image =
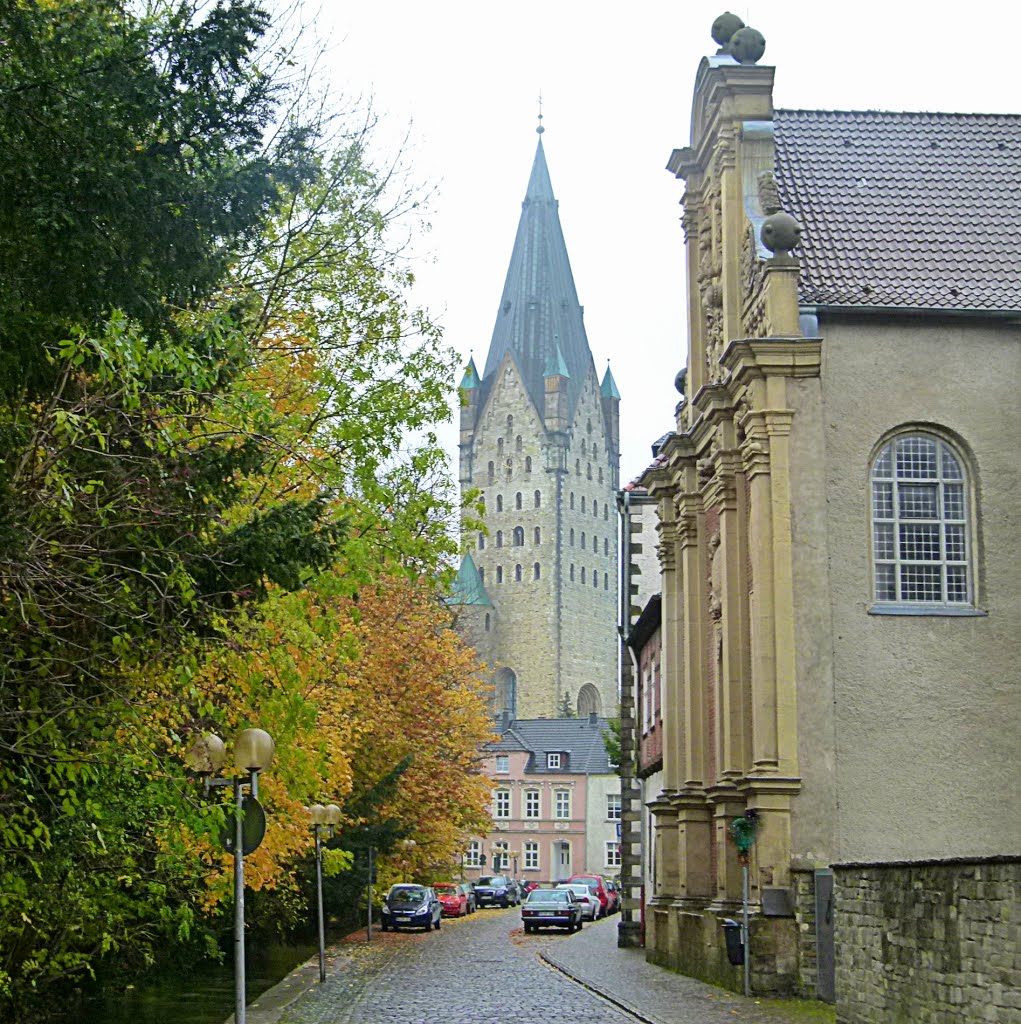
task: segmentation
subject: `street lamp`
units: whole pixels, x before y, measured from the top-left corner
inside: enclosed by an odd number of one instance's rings
[[[309,809],[311,815],[315,846],[317,897],[320,982],[324,982],[326,977],[325,964],[325,933],[322,879],[322,838],[332,838],[341,819],[341,810],[337,804],[332,803],[325,806],[321,804],[312,805]]]
[[[235,912],[234,924],[235,972],[235,1024],[246,1024],[244,881],[244,856],[258,848],[265,833],[265,813],[258,799],[258,774],[271,764],[276,745],[268,733],[260,729],[245,729],[234,740],[234,765],[241,773],[228,778],[213,777],[222,769],[226,759],[225,745],[219,737],[211,733],[194,737],[184,755],[185,764],[202,779],[206,796],[213,789],[233,786],[234,806],[234,829],[223,831],[221,841],[226,850],[233,853]]]
[[[401,846],[405,853],[405,857],[403,861],[405,875],[410,871],[410,857],[411,853],[417,845],[416,841],[413,839],[405,839],[401,841]]]

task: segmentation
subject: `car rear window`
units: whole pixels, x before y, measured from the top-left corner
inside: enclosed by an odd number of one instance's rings
[[[528,896],[526,902],[550,902],[565,903],[569,902],[567,891],[535,890]]]

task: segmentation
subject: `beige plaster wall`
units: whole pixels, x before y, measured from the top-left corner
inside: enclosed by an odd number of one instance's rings
[[[617,866],[610,867],[606,863],[606,843],[618,841],[616,830],[617,822],[607,818],[607,795],[621,793],[620,777],[614,774],[589,775],[586,800],[586,858],[587,870],[611,877],[618,875],[621,869]]]
[[[798,716],[798,761],[802,787],[792,806],[791,851],[793,866],[803,868],[827,867],[833,861],[835,800],[832,649],[827,542],[825,448],[820,382],[811,377],[788,383],[788,404],[794,411],[791,430],[791,448],[795,455],[791,462],[791,516],[795,627],[795,661]]]
[[[1021,829],[1021,668],[1021,537],[1018,510],[1021,503],[1021,399],[1021,329],[949,321],[925,324],[823,321],[823,429],[826,451],[826,502],[831,600],[838,818],[837,861],[981,856],[1016,851]],[[907,424],[934,424],[959,439],[972,471],[973,565],[980,617],[871,615],[868,462],[883,434]]]

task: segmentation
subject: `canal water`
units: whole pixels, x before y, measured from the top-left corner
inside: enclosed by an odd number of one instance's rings
[[[222,964],[211,963],[197,967],[184,975],[147,980],[142,978],[129,990],[88,999],[76,1019],[79,1024],[222,1024],[234,1012],[234,984],[233,965],[229,954]],[[246,959],[248,1003],[280,981],[295,968],[317,953],[317,945],[271,947],[264,950],[249,949]]]

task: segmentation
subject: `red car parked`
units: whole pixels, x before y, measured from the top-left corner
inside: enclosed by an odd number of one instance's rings
[[[432,886],[440,902],[443,916],[458,917],[467,915],[468,911],[467,898],[465,893],[456,883],[437,883]]]
[[[606,916],[610,911],[610,897],[602,876],[593,874],[573,874],[566,882],[576,882],[588,885],[593,892],[597,894],[600,904],[600,910],[596,917]]]

